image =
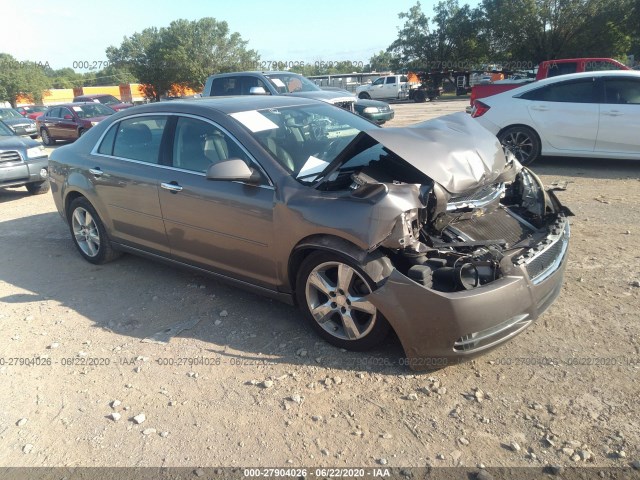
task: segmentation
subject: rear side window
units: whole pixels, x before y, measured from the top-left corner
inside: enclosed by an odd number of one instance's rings
[[[210,95],[215,96],[236,95],[240,94],[240,87],[238,79],[235,77],[222,77],[222,78],[213,79]]]
[[[636,105],[640,104],[640,81],[632,79],[605,79],[605,99],[604,103],[611,104],[632,104]]]
[[[567,62],[561,63],[551,62],[548,67],[548,73],[547,77],[551,77],[563,75],[567,74],[576,73],[577,71],[577,62]]]
[[[113,145],[115,137],[119,124],[119,122],[110,128],[107,133],[104,137],[98,149],[98,153],[106,155],[113,155]]]
[[[387,77],[386,83],[389,84],[395,84],[396,82],[396,77]]]
[[[115,132],[115,139],[113,145],[113,156],[155,164],[159,164],[159,156],[161,140],[167,120],[167,116],[143,116],[122,120],[117,126],[112,128]],[[110,135],[110,131],[105,137],[103,141],[105,150],[108,150],[108,143],[104,143]],[[99,151],[104,147],[101,143]]]
[[[527,92],[520,97],[527,100],[554,102],[581,103],[598,103],[598,97],[596,87],[596,82],[590,78],[583,80],[566,82],[550,85]]]

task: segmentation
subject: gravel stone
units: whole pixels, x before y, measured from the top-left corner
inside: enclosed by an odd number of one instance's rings
[[[121,416],[121,414],[117,412],[112,412],[109,416],[113,421],[117,421],[120,420]]]
[[[228,315],[228,314],[227,310],[222,310],[219,314],[220,317],[227,317]]]
[[[512,451],[517,452],[521,450],[521,448],[519,444],[517,442],[513,441],[511,443],[510,441],[509,447],[510,447]]]
[[[117,400],[113,400],[110,404],[111,407],[115,409],[116,408],[121,405],[121,401]]]
[[[464,437],[460,437],[458,440],[459,443],[466,446],[470,443],[468,439]]]
[[[381,465],[387,465],[388,462],[386,458],[379,458],[377,462]]]
[[[133,417],[133,419],[134,423],[138,424],[142,424],[146,419],[146,417],[144,413],[141,413]]]
[[[59,348],[60,344],[55,342],[53,343],[52,343],[46,348],[51,349],[55,349]]]
[[[164,438],[168,437],[169,433],[168,431],[164,431],[160,433],[160,435],[163,439]]]
[[[142,431],[143,436],[144,435],[149,435],[157,433],[155,428],[148,428]]]
[[[27,423],[28,419],[26,418],[22,418],[18,420],[16,424],[19,427],[21,427]]]
[[[273,387],[274,383],[272,380],[264,380],[261,384],[262,387],[266,389]]]
[[[23,450],[22,448],[23,453],[28,454],[33,450],[34,446],[31,444],[26,444],[25,446],[24,444]]]
[[[405,396],[404,399],[411,401],[416,401],[418,399],[417,394],[413,393],[412,393]]]

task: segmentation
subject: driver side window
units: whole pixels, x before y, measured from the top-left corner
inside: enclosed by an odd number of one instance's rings
[[[249,167],[254,167],[249,157],[239,145],[226,133],[211,123],[188,117],[179,117],[176,124],[173,146],[173,167],[200,173],[206,173],[209,167],[213,164],[234,158],[243,160]]]

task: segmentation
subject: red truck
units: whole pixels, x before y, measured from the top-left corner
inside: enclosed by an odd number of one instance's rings
[[[628,70],[630,68],[615,60],[608,58],[575,58],[573,59],[563,59],[543,61],[539,64],[536,76],[535,81],[560,75],[589,71],[612,70]],[[532,79],[523,79],[521,80],[503,80],[493,83],[475,85],[472,89],[470,99],[470,105],[473,107],[475,100],[491,96],[517,87],[534,80]]]

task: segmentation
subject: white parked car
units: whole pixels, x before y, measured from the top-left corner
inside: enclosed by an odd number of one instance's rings
[[[600,71],[565,75],[542,80],[476,101],[471,115],[498,137],[502,144],[510,148],[522,164],[529,164],[541,155],[640,159],[640,71]]]

